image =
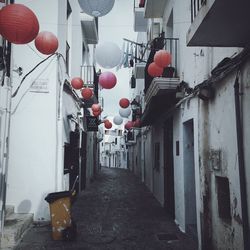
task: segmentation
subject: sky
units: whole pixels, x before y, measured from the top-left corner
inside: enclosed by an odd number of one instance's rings
[[[100,17],[98,22],[99,36],[99,44],[106,42],[114,42],[121,50],[123,45],[123,38],[126,38],[130,40],[136,41],[137,32],[134,32],[133,25],[134,16],[133,12],[134,2],[133,0],[115,0],[114,6],[110,12],[104,16]],[[129,82],[131,75],[131,68],[122,68],[117,71],[116,68],[110,69],[106,69],[99,67],[103,71],[110,71],[114,73],[117,78],[117,82],[116,86],[112,89],[102,89],[100,94],[104,99],[104,109],[101,117],[108,116],[112,116],[119,115],[119,108],[120,110],[119,101],[122,98],[129,98]],[[98,63],[97,68],[98,70]]]

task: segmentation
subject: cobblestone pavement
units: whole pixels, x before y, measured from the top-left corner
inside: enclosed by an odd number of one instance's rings
[[[76,222],[77,226],[77,238],[72,241],[54,241],[51,237],[51,227],[48,225],[43,226],[35,225],[26,234],[16,249],[21,250],[39,250],[46,249],[57,250],[61,249],[86,250],[163,250],[167,249],[190,250],[197,250],[196,243],[189,237],[181,232],[175,224],[145,186],[128,170],[120,169],[116,169],[102,168],[100,173],[87,189],[80,194],[72,207],[72,216]]]

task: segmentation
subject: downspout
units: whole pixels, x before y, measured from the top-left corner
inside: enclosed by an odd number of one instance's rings
[[[244,151],[243,131],[242,124],[242,118],[240,106],[240,95],[241,95],[239,91],[239,75],[240,71],[238,69],[234,85],[235,107],[236,129],[238,154],[239,172],[240,192],[241,200],[242,220],[243,234],[244,250],[248,250],[250,249],[249,240],[249,226],[247,202],[246,181],[245,172]]]
[[[56,122],[56,160],[55,165],[56,163],[55,172],[55,180],[56,178],[55,185],[55,190],[60,192],[63,186],[61,175],[62,168],[63,164],[62,158],[63,154],[62,152],[63,148],[63,141],[62,137],[63,137],[62,133],[63,129],[62,110],[62,104],[63,88],[64,84],[63,79],[60,78],[64,76],[62,71],[60,76],[60,69],[63,70],[60,66],[60,59],[61,55],[59,53],[57,56],[57,80],[58,84],[57,91],[58,98],[57,99]]]
[[[4,128],[5,128],[4,134],[4,138],[3,147],[4,145],[3,154],[2,168],[1,177],[1,182],[0,180],[1,186],[0,194],[1,210],[1,215],[0,221],[1,225],[0,230],[0,248],[1,246],[1,241],[3,234],[3,233],[5,214],[7,183],[8,166],[9,158],[9,143],[10,131],[11,109],[11,96],[12,92],[11,73],[11,43],[5,40],[4,40],[2,44],[5,47],[7,43],[7,53],[2,57],[5,57],[5,72],[4,83],[6,84],[5,89],[6,87],[6,102],[5,111],[6,115]],[[14,2],[14,0],[6,0],[6,5],[15,3]],[[2,52],[5,53],[5,51]]]

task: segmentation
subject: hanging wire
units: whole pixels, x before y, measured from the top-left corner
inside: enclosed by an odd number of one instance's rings
[[[16,111],[19,105],[23,98],[27,93],[34,82],[34,80],[24,93],[23,93],[15,107],[11,114],[13,115]],[[35,79],[35,80],[38,79],[39,76],[43,74],[46,69],[47,69],[54,59],[56,57],[54,57],[46,66]],[[20,85],[19,86],[20,88]]]
[[[52,54],[40,62],[23,77],[19,85],[15,91],[12,95],[11,98],[12,96],[12,98],[16,96],[22,84],[28,75],[29,75],[37,68],[43,63],[53,56],[58,55],[56,54]]]
[[[38,54],[36,50],[32,48],[33,47],[28,44],[25,45],[30,48],[33,52],[35,52],[37,56],[38,56],[42,59],[44,59],[39,53]]]

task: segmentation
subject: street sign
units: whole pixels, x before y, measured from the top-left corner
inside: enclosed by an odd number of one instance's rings
[[[98,126],[99,122],[97,117],[93,116],[86,116],[87,130],[88,131],[98,131]]]

